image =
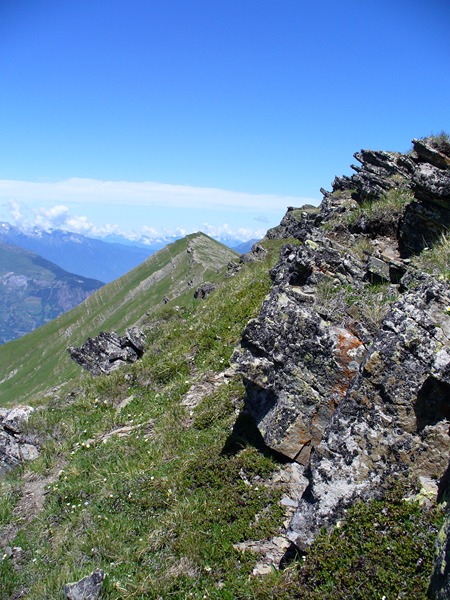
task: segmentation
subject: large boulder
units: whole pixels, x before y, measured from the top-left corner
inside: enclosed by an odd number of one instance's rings
[[[317,290],[319,285],[347,282],[363,286],[364,272],[359,264],[350,258],[343,261],[339,253],[327,243],[318,241],[298,247],[286,245],[279,264],[273,272],[274,285],[258,316],[247,325],[240,345],[231,358],[235,369],[244,376],[246,388],[246,409],[254,418],[266,444],[271,448],[302,464],[307,464],[311,449],[318,445],[334,411],[344,396],[366,351],[361,334],[336,311],[332,322],[325,306],[317,302]]]
[[[144,335],[138,328],[131,328],[126,331],[125,335],[121,336],[114,332],[102,332],[97,336],[93,338],[88,338],[84,344],[80,347],[69,347],[68,351],[72,359],[93,375],[108,374],[122,365],[128,363],[133,363],[141,357],[144,351]]]

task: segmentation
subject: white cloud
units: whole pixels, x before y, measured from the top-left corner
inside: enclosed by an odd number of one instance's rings
[[[163,228],[157,229],[147,226],[143,226],[137,230],[129,231],[123,230],[116,224],[106,223],[100,227],[95,225],[85,216],[73,216],[69,207],[61,204],[48,208],[40,207],[31,211],[24,205],[18,206],[18,203],[11,202],[8,206],[11,218],[23,229],[27,229],[35,227],[45,231],[49,231],[59,229],[92,237],[103,238],[109,235],[121,236],[131,241],[147,244],[158,242],[164,242],[183,237],[188,234],[197,231],[197,228],[187,228],[177,227],[173,229]],[[243,241],[262,238],[266,231],[265,229],[233,228],[227,224],[219,225],[212,225],[205,223],[199,228],[206,234],[220,240],[233,239]],[[23,217],[25,213],[30,214],[28,218]]]
[[[75,216],[71,214],[70,208],[64,205],[57,205],[48,209],[41,207],[32,210],[34,217],[32,221],[31,226],[47,231],[60,229],[89,236],[102,237],[111,234],[125,235],[117,225],[106,224],[101,227],[96,226],[85,216]],[[22,223],[19,224],[23,227]]]
[[[287,206],[319,202],[308,198],[262,194],[251,194],[213,188],[203,188],[147,182],[107,181],[73,178],[58,182],[35,182],[0,180],[0,204],[7,208],[14,224],[25,229],[35,226],[45,230],[61,229],[93,237],[104,237],[110,235],[122,236],[130,240],[149,244],[173,239],[201,230],[211,236],[221,240],[232,239],[244,241],[264,237],[267,227],[262,228],[262,224],[271,223],[276,224]],[[143,210],[150,216],[154,226],[145,225],[142,221]],[[105,215],[118,223],[104,223]],[[229,219],[235,222],[231,225],[222,222]],[[255,221],[259,222],[256,228],[251,227]],[[164,226],[171,223],[171,230]]]
[[[217,226],[210,225],[205,223],[202,228],[203,232],[210,236],[220,240],[233,239],[241,241],[247,241],[251,239],[261,239],[265,234],[267,229],[259,229],[257,230],[243,227],[234,229],[225,224]]]
[[[6,208],[10,216],[14,223],[20,223],[24,222],[25,218],[24,214],[27,210],[23,203],[13,199],[2,203],[2,206]]]
[[[140,206],[183,207],[196,208],[270,211],[283,209],[289,205],[298,205],[306,203],[318,203],[315,199],[269,194],[253,194],[213,188],[205,188],[182,185],[176,185],[153,182],[107,181],[78,178],[71,178],[66,180],[54,182],[34,182],[10,180],[0,180],[0,199],[9,200],[13,199],[26,203],[35,202],[74,203],[81,204],[85,203],[131,205]]]

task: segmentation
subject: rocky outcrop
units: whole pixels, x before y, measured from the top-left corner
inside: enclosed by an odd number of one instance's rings
[[[404,256],[409,256],[417,253],[430,246],[443,234],[447,232],[450,226],[450,158],[427,144],[420,140],[413,140],[414,146],[414,158],[416,166],[412,179],[412,187],[416,200],[407,207],[399,233],[401,251]]]
[[[361,165],[352,177],[336,178],[331,193],[325,191],[319,214],[314,215],[290,209],[279,227],[267,233],[269,237],[296,237],[300,245],[286,244],[272,273],[273,286],[257,318],[248,324],[232,361],[236,370],[243,375],[247,393],[244,409],[253,416],[267,446],[306,466],[309,482],[288,530],[288,538],[301,550],[306,550],[322,527],[333,526],[355,500],[381,496],[390,480],[404,475],[423,481],[439,481],[447,467],[450,450],[450,287],[444,274],[438,279],[414,269],[410,258],[427,244],[431,246],[450,223],[448,186],[450,157],[427,141],[415,141],[412,154],[365,151],[355,154]],[[383,205],[383,215],[364,217],[364,205],[382,200],[389,189],[409,194],[403,207]],[[360,221],[346,217],[356,206]]]
[[[141,357],[145,349],[144,342],[144,334],[137,328],[131,328],[126,331],[125,335],[121,336],[114,332],[102,332],[97,336],[93,338],[88,338],[84,344],[80,347],[69,347],[68,351],[72,359],[93,375],[108,374],[122,365],[128,363],[133,363]]]
[[[38,447],[35,441],[23,432],[24,427],[34,409],[29,406],[19,405],[11,409],[4,409],[0,408],[0,475],[14,467],[21,465],[26,461],[32,460],[38,457],[39,453]]]
[[[214,284],[207,282],[204,283],[198,287],[194,293],[194,299],[199,299],[203,300],[204,299],[212,292],[217,288]]]
[[[407,293],[395,304],[383,323],[343,401],[333,415],[325,435],[313,456],[310,464],[311,474],[309,492],[301,501],[291,524],[288,536],[299,548],[306,549],[320,529],[335,522],[344,515],[346,508],[358,498],[369,498],[382,494],[385,481],[391,476],[396,477],[400,474],[438,479],[444,474],[450,451],[450,439],[448,432],[450,417],[450,316],[447,310],[450,300],[448,287],[426,280],[418,289]]]

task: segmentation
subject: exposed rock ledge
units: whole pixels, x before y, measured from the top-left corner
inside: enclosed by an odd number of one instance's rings
[[[125,335],[121,336],[114,332],[102,332],[97,336],[93,338],[88,338],[84,344],[80,347],[69,347],[68,351],[72,359],[93,375],[108,374],[122,365],[128,363],[132,363],[142,356],[144,349],[144,334],[136,327],[126,330]]]

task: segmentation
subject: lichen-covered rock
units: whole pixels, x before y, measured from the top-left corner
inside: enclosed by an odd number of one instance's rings
[[[102,332],[97,336],[93,338],[88,338],[84,344],[80,347],[69,347],[68,351],[72,359],[93,375],[107,374],[124,364],[134,362],[141,357],[144,351],[144,337],[142,332],[136,328],[131,328],[126,331],[125,335],[121,336],[114,332]]]
[[[0,474],[22,464],[26,461],[33,460],[38,457],[39,451],[35,441],[23,433],[24,424],[28,421],[29,417],[34,409],[29,406],[19,405],[11,409],[0,409]]]
[[[89,575],[77,582],[64,585],[63,592],[67,600],[96,600],[100,597],[105,577],[104,571],[100,569],[97,569]]]
[[[354,260],[342,260],[338,252],[325,243],[311,242],[299,247],[285,246],[279,266],[273,271],[274,285],[257,318],[249,323],[244,332],[240,347],[235,351],[232,361],[237,371],[244,375],[247,393],[246,410],[252,414],[267,445],[273,449],[303,464],[308,462],[311,449],[319,443],[331,416],[345,394],[366,351],[365,347],[349,320],[347,324],[336,315],[335,322],[330,322],[316,297],[318,283],[330,281],[353,281],[359,277],[361,286],[364,272]]]
[[[448,287],[429,280],[416,289],[405,294],[384,320],[379,332],[346,396],[334,414],[325,435],[312,458],[310,466],[311,473],[308,494],[303,497],[289,529],[289,538],[300,548],[307,548],[321,527],[333,524],[345,513],[346,508],[358,498],[369,498],[382,493],[384,481],[391,475],[406,474],[440,479],[446,469],[450,447],[448,424],[450,417],[450,316],[447,309],[450,302]]]

